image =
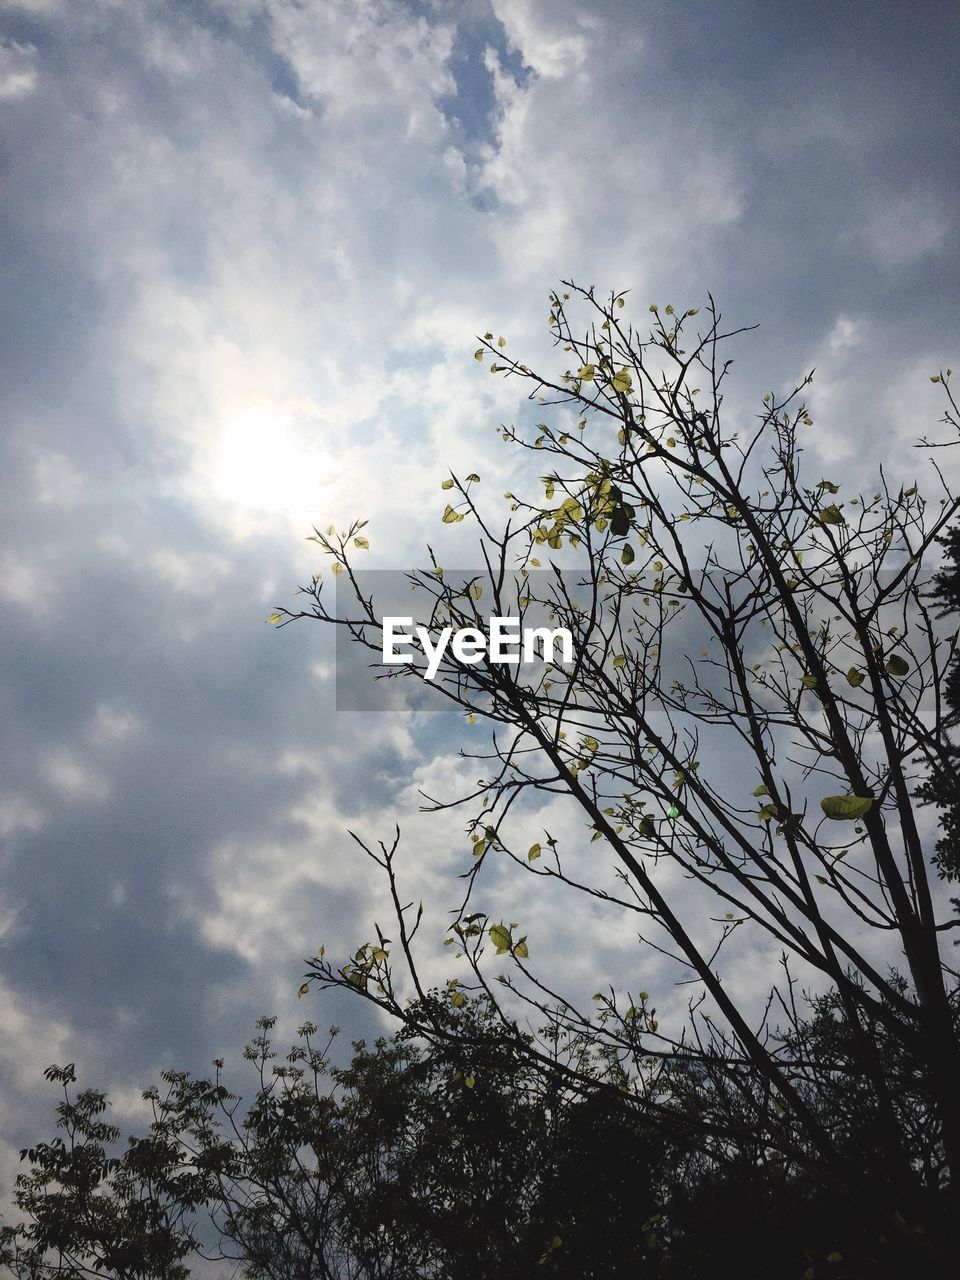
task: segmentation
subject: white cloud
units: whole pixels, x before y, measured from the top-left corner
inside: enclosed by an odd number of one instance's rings
[[[125,740],[140,731],[142,727],[138,718],[132,710],[105,701],[97,706],[89,732],[91,740],[98,745],[108,745]]]
[[[835,352],[856,347],[862,340],[863,332],[863,324],[847,315],[839,315],[828,337],[828,345],[831,352]]]
[[[37,50],[33,45],[20,43],[10,40],[0,41],[0,100],[13,101],[27,97],[33,92],[38,79]]]
[[[70,799],[91,800],[102,803],[110,799],[110,788],[106,780],[77,758],[76,754],[65,748],[59,748],[49,753],[43,761],[42,769],[45,776],[55,789]]]
[[[44,821],[44,813],[27,799],[15,793],[5,793],[0,796],[0,838],[4,839],[21,830],[36,831],[40,829]]]
[[[596,37],[602,21],[579,5],[546,3],[541,0],[492,0],[492,7],[505,30],[510,46],[537,75],[549,80],[565,80],[583,69],[590,54],[598,52]]]
[[[910,194],[890,197],[872,208],[857,234],[879,266],[885,269],[898,268],[940,250],[955,224],[955,219],[945,213],[932,198],[923,195]]]

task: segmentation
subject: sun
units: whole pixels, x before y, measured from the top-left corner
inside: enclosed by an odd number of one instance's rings
[[[224,422],[212,453],[209,489],[216,498],[251,515],[287,515],[300,522],[317,511],[322,495],[328,487],[329,466],[324,466],[324,452],[319,439],[318,425],[270,408],[253,407]]]

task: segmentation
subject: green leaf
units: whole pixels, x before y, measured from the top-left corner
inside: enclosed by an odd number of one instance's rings
[[[471,1075],[464,1078],[464,1082],[465,1086],[469,1089],[473,1089],[475,1085],[475,1078]]]
[[[821,509],[819,516],[821,523],[825,525],[841,525],[847,523],[838,506],[832,504]]]
[[[821,809],[828,819],[839,821],[854,820],[860,819],[871,809],[873,802],[873,797],[860,797],[853,795],[844,795],[826,797],[821,800]]]
[[[613,660],[613,666],[617,669],[622,668],[626,663],[626,655],[622,654],[617,654]]]
[[[463,1007],[466,1003],[466,997],[462,992],[456,991],[451,997],[450,1002],[451,1006],[455,1008]]]
[[[480,483],[480,478],[477,473],[471,473],[466,477],[466,481],[469,482]]]
[[[298,988],[297,995],[298,999],[308,994],[310,987],[309,982],[305,982]]]
[[[801,680],[801,684],[804,689],[811,690],[816,688],[817,684],[817,677],[811,674],[805,674]]]
[[[751,793],[753,797],[758,797],[769,794],[769,789],[767,784],[761,784]]]
[[[910,669],[909,664],[902,656],[893,653],[887,661],[884,668],[887,674],[896,677],[901,677],[906,676]]]
[[[778,816],[780,811],[778,804],[772,803],[761,808],[758,812],[759,819],[763,821],[769,821]]]
[[[628,543],[623,546],[620,558],[622,564],[628,565],[634,562],[635,558],[635,554],[632,546]]]
[[[369,549],[369,542],[367,538],[362,536],[354,537],[354,546],[359,549]]]
[[[511,946],[511,935],[510,931],[503,923],[492,925],[488,931],[488,936],[496,948],[496,954],[503,954],[509,951]]]
[[[849,685],[856,688],[862,685],[865,679],[865,673],[855,667],[851,667],[846,674],[846,678]]]
[[[451,478],[447,478],[442,482],[441,487],[442,490],[449,490],[453,488],[455,481]]]
[[[524,958],[529,958],[529,953],[528,946],[525,939],[520,939],[514,947],[514,953],[517,957]]]
[[[475,351],[474,356],[475,360],[482,361],[485,353],[483,348],[480,348]]]
[[[582,381],[588,382],[593,380],[595,376],[595,366],[592,364],[586,364],[582,366],[578,372],[577,377]]]
[[[527,856],[530,863],[541,856],[542,849],[540,843],[536,843],[529,848]]]
[[[590,736],[584,736],[583,744],[586,749],[592,752],[596,752],[599,748],[599,744],[597,740]]]
[[[632,380],[630,374],[624,367],[612,377],[611,384],[614,389],[621,394],[628,395],[632,392]]]

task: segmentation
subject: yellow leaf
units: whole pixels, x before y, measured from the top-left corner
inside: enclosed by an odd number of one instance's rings
[[[340,576],[343,571],[343,566],[339,561],[332,564],[332,574],[336,577]]]
[[[449,490],[453,488],[455,481],[451,478],[447,478],[442,482],[441,487],[442,490]]]
[[[577,377],[582,381],[588,382],[593,380],[595,376],[595,366],[592,364],[586,364],[582,366],[578,372]]]
[[[475,1079],[472,1075],[464,1077],[464,1083],[467,1088],[473,1089],[475,1085]]]
[[[626,395],[631,394],[632,388],[632,380],[628,371],[624,367],[611,378],[611,384],[615,390],[621,394]]]
[[[448,504],[445,510],[442,518],[444,523],[453,523],[463,521],[464,515],[457,512]]]
[[[274,613],[269,616],[268,621],[269,623],[276,624],[280,623],[281,619],[281,615],[278,613]]]
[[[309,992],[310,988],[309,982],[305,982],[298,988],[297,995],[297,999],[301,998]]]
[[[474,356],[475,360],[480,361],[484,360],[484,349],[480,348],[475,351]]]
[[[354,546],[359,549],[369,549],[369,542],[366,537],[360,536],[354,538]]]
[[[856,820],[864,816],[871,809],[873,802],[873,797],[860,797],[853,795],[824,797],[821,801],[821,807],[826,817],[832,820]]]

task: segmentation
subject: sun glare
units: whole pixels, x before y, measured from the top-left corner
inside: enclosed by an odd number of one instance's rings
[[[322,452],[316,439],[317,425],[300,423],[288,415],[264,408],[253,408],[227,422],[222,429],[212,462],[211,487],[217,497],[250,513],[267,515],[286,514],[300,520],[315,511],[326,479]]]

